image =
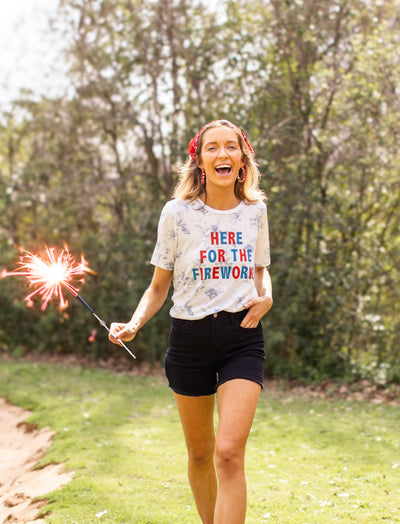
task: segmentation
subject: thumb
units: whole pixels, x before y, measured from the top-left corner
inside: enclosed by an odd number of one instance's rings
[[[252,307],[252,306],[256,304],[257,300],[258,299],[254,298],[248,301],[244,304],[242,305],[247,309],[248,309]]]

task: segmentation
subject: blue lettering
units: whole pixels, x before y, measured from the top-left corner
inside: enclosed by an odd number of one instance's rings
[[[214,250],[210,250],[208,253],[208,260],[212,263],[214,263],[216,261],[217,257],[217,252]]]
[[[230,277],[231,271],[231,267],[229,266],[221,266],[221,278],[224,279],[229,279]]]

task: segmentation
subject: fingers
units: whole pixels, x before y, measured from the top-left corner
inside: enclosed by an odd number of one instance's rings
[[[131,329],[128,323],[125,327],[121,327],[121,328],[116,334],[119,339],[123,340],[124,336],[128,335],[131,330]]]
[[[244,308],[249,309],[253,307],[257,302],[257,300],[259,299],[255,298],[249,301],[245,304],[244,303]]]
[[[249,317],[249,312],[244,318],[241,323],[240,326],[243,328],[250,329],[255,328],[258,326],[259,320],[257,320],[257,321]]]
[[[254,309],[250,309],[246,315],[243,319],[240,325],[244,328],[249,329],[256,328],[258,325],[263,315],[260,315],[255,312]]]
[[[110,341],[116,344],[119,344],[119,340],[125,342],[130,341],[134,338],[136,334],[136,330],[128,323],[112,323],[110,327],[109,338]]]
[[[241,323],[241,327],[249,329],[257,327],[258,324],[263,316],[271,309],[272,305],[272,297],[258,297],[251,300],[243,306],[249,310],[244,318]]]

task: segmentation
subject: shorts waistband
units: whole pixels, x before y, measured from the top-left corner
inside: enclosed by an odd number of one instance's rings
[[[172,320],[177,320],[183,323],[187,322],[189,323],[198,322],[202,322],[210,320],[219,319],[240,318],[244,317],[248,310],[249,309],[244,309],[237,312],[220,311],[206,316],[200,319],[193,320],[187,319],[181,319],[173,317],[172,316]]]
[[[232,313],[232,312],[223,311],[217,312],[206,317],[204,318],[234,318],[242,316],[248,310],[240,310],[240,311]]]

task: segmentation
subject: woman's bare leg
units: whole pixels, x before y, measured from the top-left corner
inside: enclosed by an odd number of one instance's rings
[[[214,462],[215,438],[214,421],[215,395],[195,397],[181,395],[174,393],[175,399],[183,428],[188,452],[188,477],[199,514],[204,524],[214,524],[214,511],[217,493],[217,483]]]
[[[247,495],[245,472],[245,447],[252,424],[261,388],[257,383],[242,379],[234,379],[223,384],[218,388],[217,399],[219,422],[216,440],[215,461],[218,480],[218,493],[215,510],[214,524],[241,524],[245,522]]]

